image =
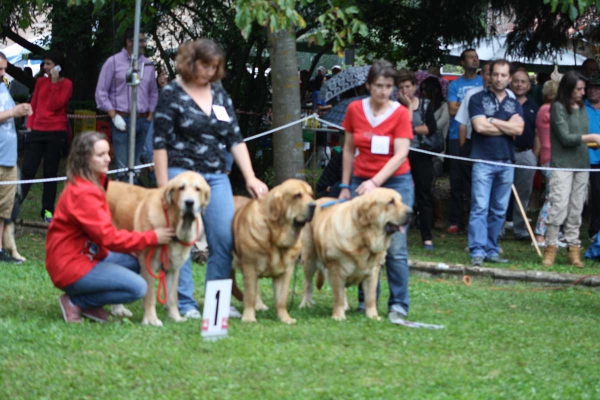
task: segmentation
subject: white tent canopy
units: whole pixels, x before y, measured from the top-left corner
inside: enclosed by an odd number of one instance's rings
[[[580,66],[586,58],[578,54],[574,54],[572,51],[562,50],[558,50],[553,57],[538,57],[533,59],[529,59],[522,57],[506,55],[507,45],[506,43],[507,35],[498,35],[482,39],[476,46],[463,43],[456,43],[447,47],[450,57],[459,57],[463,51],[470,48],[474,48],[477,52],[480,60],[488,61],[498,59],[506,59],[511,62],[520,62],[526,64],[531,64],[544,66],[551,66],[555,65],[564,66]]]
[[[27,49],[16,43],[15,43],[0,50],[7,58],[8,62],[16,66],[23,68],[27,66],[31,68],[34,75],[39,71],[42,60],[31,60],[27,59],[26,55],[30,53]],[[43,37],[39,36],[31,39],[29,41],[38,45],[42,45]]]

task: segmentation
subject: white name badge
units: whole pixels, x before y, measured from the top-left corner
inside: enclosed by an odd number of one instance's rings
[[[390,144],[390,137],[386,136],[382,136],[374,135],[371,139],[371,154],[380,154],[385,155],[389,154]]]
[[[219,121],[228,122],[230,122],[230,118],[225,107],[218,105],[213,105],[213,110],[215,114],[215,115]]]
[[[212,340],[227,337],[228,333],[229,314],[231,297],[232,283],[230,278],[225,280],[218,280],[208,281],[206,285],[201,336],[206,340]]]

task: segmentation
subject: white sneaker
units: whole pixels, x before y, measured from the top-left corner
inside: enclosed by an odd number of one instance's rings
[[[242,314],[233,306],[230,306],[229,317],[232,318],[242,318]]]
[[[545,245],[545,241],[541,242],[537,242],[538,247],[540,248],[544,248],[546,244]],[[531,242],[531,246],[534,246],[534,244],[535,243]]]
[[[398,323],[399,321],[403,321],[406,317],[406,316],[400,313],[395,311],[392,311],[388,313],[388,317],[391,323]]]
[[[189,319],[201,319],[202,317],[200,312],[196,309],[190,309],[183,314],[182,317]]]
[[[503,228],[506,229],[510,229],[512,230],[514,225],[512,221],[506,221],[504,224]]]

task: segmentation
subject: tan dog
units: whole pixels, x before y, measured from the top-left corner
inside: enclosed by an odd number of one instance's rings
[[[317,268],[321,270],[332,286],[334,302],[332,315],[335,320],[344,320],[346,306],[345,288],[350,285],[362,283],[365,294],[366,317],[379,319],[376,304],[376,290],[380,267],[384,263],[387,250],[391,243],[392,235],[408,222],[411,210],[403,204],[400,194],[394,190],[383,188],[377,188],[370,193],[357,197],[350,201],[320,207],[337,199],[323,198],[317,201],[317,210],[313,219],[303,230],[302,239],[303,246],[302,258],[305,277],[303,298],[300,307],[311,307],[314,303],[312,296],[313,285],[312,280]]]
[[[200,174],[189,171],[180,174],[170,180],[165,187],[157,189],[148,189],[119,182],[111,181],[108,188],[107,197],[115,226],[122,229],[144,231],[170,226],[175,229],[177,239],[166,245],[169,263],[166,278],[167,300],[166,304],[169,318],[177,322],[186,321],[179,313],[177,305],[177,293],[180,268],[190,255],[191,247],[202,229],[201,212],[208,204],[210,199],[210,187]],[[146,257],[152,249],[148,248],[141,251],[138,256],[141,268],[141,273],[149,286],[143,302],[144,312],[142,325],[162,326],[162,322],[156,315],[155,280],[147,270]],[[157,247],[150,260],[151,269],[155,275],[159,274],[161,267],[160,255],[161,248]],[[113,315],[130,316],[131,312],[121,305],[112,307]]]
[[[284,323],[291,324],[297,322],[287,312],[287,303],[290,279],[301,250],[300,234],[303,226],[312,218],[315,208],[312,189],[307,183],[294,179],[290,179],[275,187],[262,200],[251,200],[244,204],[238,199],[240,207],[236,210],[233,222],[234,248],[234,266],[242,271],[244,284],[244,309],[242,322],[256,322],[256,313],[258,278],[271,277],[273,281],[273,289],[278,318]]]

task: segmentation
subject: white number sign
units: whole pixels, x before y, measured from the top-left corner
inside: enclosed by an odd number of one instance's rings
[[[231,295],[232,283],[230,278],[225,280],[218,280],[208,281],[206,285],[204,306],[203,313],[202,330],[201,334],[204,339],[216,339],[227,336],[228,332],[229,315]]]

